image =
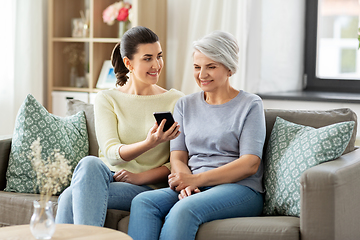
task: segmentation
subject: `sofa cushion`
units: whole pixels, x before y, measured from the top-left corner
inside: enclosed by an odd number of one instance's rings
[[[339,108],[341,109],[336,109],[324,111],[302,110],[291,110],[269,109],[265,110],[266,123],[266,127],[267,131],[265,145],[265,150],[270,137],[271,132],[277,117],[280,117],[286,120],[294,123],[312,127],[318,128],[330,125],[335,123],[349,121],[354,121],[355,123],[354,130],[348,145],[345,150],[343,154],[353,151],[355,148],[355,143],[357,131],[357,116],[351,109],[347,108]]]
[[[230,240],[261,240],[265,239],[272,240],[299,240],[300,223],[300,219],[298,217],[282,216],[275,216],[273,217],[253,217],[233,218],[217,220],[205,223],[200,226],[196,236],[196,240],[221,240],[225,239]],[[117,229],[127,234],[129,222],[129,216],[125,216],[119,221]]]
[[[0,191],[0,226],[9,226],[14,225],[29,224],[31,217],[33,213],[33,201],[40,201],[40,194],[17,193]],[[113,209],[108,209],[107,212],[104,227],[106,227],[118,230],[118,224],[121,219],[129,215],[130,212]],[[55,217],[57,213],[58,202],[58,196],[52,196],[49,200],[53,202],[53,212]]]
[[[118,223],[118,230],[119,230],[126,233],[128,232],[128,228],[130,216],[130,212],[129,211],[129,215],[124,217],[124,218],[121,219]]]
[[[114,229],[127,233],[127,228],[128,226],[126,224],[126,228],[122,229],[120,227],[120,221],[121,223],[124,219],[129,217],[130,213],[130,212],[123,210],[111,209],[107,209],[106,219],[105,220],[104,227],[106,227]],[[129,222],[127,221],[126,221],[127,223]]]
[[[196,240],[221,240],[225,239],[230,240],[261,240],[265,239],[270,240],[300,240],[300,219],[296,217],[278,217],[254,217],[234,218],[218,220],[213,221],[202,224],[199,229],[196,236]]]
[[[74,99],[69,99],[67,103],[67,115],[70,116],[75,114],[79,112],[79,111],[83,111],[85,112],[86,122],[88,132],[89,140],[89,154],[94,156],[98,156],[98,150],[99,148],[95,133],[94,112],[94,105],[92,104],[86,103],[80,100]]]
[[[0,210],[1,214],[0,225],[6,226],[15,225],[28,224],[30,223],[30,219],[33,213],[33,200],[40,201],[40,194],[35,194],[17,193],[0,191]],[[57,205],[57,196],[53,196],[49,199],[53,202],[53,208],[54,216],[56,215]]]
[[[62,153],[69,162],[73,170],[79,161],[84,157],[88,155],[88,137],[84,112],[80,112],[75,115],[69,117],[63,118],[55,116],[49,113],[33,96],[29,94],[21,106],[16,117],[15,127],[12,140],[8,169],[6,174],[7,182],[5,191],[25,193],[34,193],[35,173],[32,167],[29,155],[30,151],[30,146],[39,136],[42,149],[42,159],[48,159],[54,151],[54,149],[58,149]]]
[[[353,121],[337,123],[317,129],[289,122],[279,117],[278,116],[272,130],[266,153],[266,163],[264,173],[264,181],[266,192],[265,196],[264,215],[281,215],[300,216],[300,176],[307,169],[323,162],[335,159],[341,156],[349,142],[353,131],[354,123]]]
[[[205,223],[200,226],[196,236],[196,240],[221,240],[225,239],[230,240],[261,240],[265,239],[270,240],[299,240],[300,223],[300,219],[296,217],[289,217],[277,216],[275,217],[255,217],[233,218],[217,220]],[[126,216],[119,221],[118,230],[127,233],[129,221],[129,216]]]

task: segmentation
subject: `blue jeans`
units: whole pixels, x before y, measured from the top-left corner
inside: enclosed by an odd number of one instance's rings
[[[152,188],[147,186],[139,186],[122,182],[114,182],[113,177],[114,173],[98,158],[93,156],[89,156],[82,159],[75,168],[70,186],[61,194],[58,200],[58,207],[55,222],[58,223],[77,224],[99,226],[104,226],[107,209],[115,209],[129,211],[130,209],[132,199],[138,194],[145,191],[152,190]]]
[[[178,200],[178,193],[169,188],[156,190],[139,194],[132,201],[128,234],[135,240],[149,239],[153,240],[157,239],[172,240],[190,240],[195,238],[198,229],[201,224],[214,220],[227,218],[256,216],[261,214],[263,206],[263,198],[262,194],[248,187],[237,184],[223,184],[208,189],[185,198],[186,199]],[[141,225],[141,230],[138,229]]]

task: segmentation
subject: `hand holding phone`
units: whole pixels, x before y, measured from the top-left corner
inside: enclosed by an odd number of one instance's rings
[[[154,112],[153,114],[156,120],[158,125],[160,125],[160,124],[163,119],[167,119],[166,120],[163,130],[165,132],[175,123],[174,119],[171,113],[172,112]]]

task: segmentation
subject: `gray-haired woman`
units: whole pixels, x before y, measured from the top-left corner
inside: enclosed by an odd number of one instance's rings
[[[141,193],[134,198],[132,202],[128,234],[135,240],[146,239],[195,239],[198,228],[203,223],[218,219],[238,217],[255,216],[261,214],[263,206],[263,191],[262,180],[263,170],[261,158],[265,136],[265,118],[261,99],[256,95],[234,89],[229,82],[229,77],[236,72],[238,60],[238,46],[235,38],[229,33],[216,31],[195,42],[193,58],[194,64],[194,77],[197,83],[203,91],[180,98],[174,109],[174,118],[179,122],[181,134],[178,138],[171,140],[170,147],[171,154],[170,159],[172,172],[168,178],[170,188]],[[141,232],[137,229],[141,225]]]

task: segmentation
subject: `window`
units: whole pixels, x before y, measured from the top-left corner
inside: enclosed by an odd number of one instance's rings
[[[360,9],[358,0],[306,0],[306,23],[305,58],[306,90],[341,92],[360,92],[360,54],[358,38],[359,18]]]

